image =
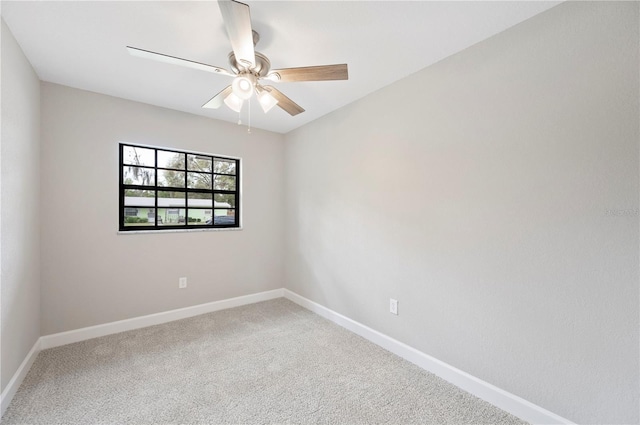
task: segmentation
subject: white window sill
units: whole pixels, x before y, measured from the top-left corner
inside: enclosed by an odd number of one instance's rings
[[[155,230],[144,230],[122,231],[117,231],[118,236],[119,235],[144,234],[172,233],[177,233],[200,232],[204,232],[235,231],[239,231],[244,229],[241,227],[234,227],[230,228],[208,228],[186,229],[177,229]]]

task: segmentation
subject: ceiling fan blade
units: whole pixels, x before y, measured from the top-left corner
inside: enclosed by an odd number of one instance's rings
[[[288,113],[292,116],[294,116],[305,111],[305,110],[290,99],[278,90],[272,86],[267,86],[262,87],[269,92],[278,102],[277,105]]]
[[[236,60],[248,68],[255,67],[255,55],[249,5],[233,0],[218,0],[219,5]]]
[[[337,64],[335,65],[329,65],[304,67],[290,68],[273,70],[264,78],[279,82],[317,81],[338,80],[348,80],[348,69],[347,64]]]
[[[171,64],[183,66],[227,76],[236,76],[226,69],[180,58],[162,54],[137,48],[129,46],[127,46],[128,53],[134,56],[149,59]]]
[[[203,108],[218,109],[222,104],[224,100],[232,91],[232,86],[230,85],[224,89],[217,94],[201,107]]]

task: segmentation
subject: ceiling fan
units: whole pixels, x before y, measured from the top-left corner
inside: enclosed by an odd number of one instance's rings
[[[232,48],[228,58],[232,71],[219,67],[163,54],[128,46],[126,47],[131,55],[202,70],[226,76],[234,77],[232,83],[217,94],[201,107],[218,109],[224,103],[232,110],[240,113],[244,100],[250,99],[254,93],[265,113],[277,105],[293,117],[305,110],[271,85],[263,85],[260,81],[287,82],[340,80],[348,80],[348,64],[342,64],[289,68],[271,70],[269,58],[253,49],[259,40],[259,34],[252,30],[249,5],[233,0],[218,0],[218,2]]]

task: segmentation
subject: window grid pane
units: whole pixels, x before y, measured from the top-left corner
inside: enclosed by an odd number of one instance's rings
[[[176,151],[171,149],[152,148],[120,144],[120,230],[186,229],[196,227],[239,227],[238,215],[239,187],[238,171],[240,164],[239,160],[210,155]]]
[[[158,167],[160,168],[181,170],[185,170],[185,153],[174,152],[159,150],[157,151],[158,163]]]

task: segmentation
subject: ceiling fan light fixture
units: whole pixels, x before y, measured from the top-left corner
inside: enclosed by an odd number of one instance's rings
[[[234,111],[239,113],[241,110],[243,103],[243,99],[239,97],[233,92],[231,92],[224,100],[224,102],[228,107]]]
[[[264,113],[268,113],[272,108],[278,104],[278,101],[266,90],[262,89],[257,91],[257,97],[260,104],[264,112]]]
[[[341,64],[286,68],[271,70],[271,62],[266,56],[254,49],[260,38],[258,33],[252,29],[250,10],[249,5],[236,0],[217,0],[232,49],[228,56],[231,71],[223,68],[177,57],[128,46],[127,49],[131,55],[232,77],[233,81],[202,106],[203,108],[218,109],[224,103],[232,110],[240,114],[245,100],[250,100],[255,91],[261,107],[266,114],[276,105],[290,115],[295,116],[305,111],[305,110],[272,85],[262,87],[259,83],[260,79],[287,83],[291,82],[348,80],[348,64]]]
[[[240,74],[233,80],[232,85],[233,93],[239,98],[244,100],[248,100],[252,96],[256,82],[256,79],[254,75],[249,73],[244,74]]]

